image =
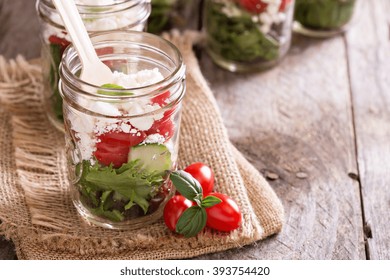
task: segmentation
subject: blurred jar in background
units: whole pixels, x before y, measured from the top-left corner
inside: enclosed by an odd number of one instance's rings
[[[58,71],[62,55],[65,49],[70,43],[70,38],[66,31],[61,18],[54,6],[51,0],[37,0],[36,7],[41,23],[42,57],[43,76],[45,89],[45,101],[47,109],[48,117],[55,127],[62,131],[64,130],[63,125],[62,99],[59,93],[58,86],[59,76]],[[87,30],[90,34],[95,32],[121,30],[130,30],[141,31],[145,30],[151,8],[150,4],[150,0],[75,0],[80,14]]]
[[[151,0],[152,10],[148,22],[148,32],[155,33],[159,33],[165,30],[170,28],[172,20],[175,16],[175,6],[178,0]]]
[[[294,18],[294,31],[308,36],[317,37],[328,37],[339,34],[347,30],[353,18],[354,12],[356,10],[357,0],[296,0]]]
[[[207,51],[215,63],[223,68],[233,72],[247,72],[267,69],[277,64],[285,55],[290,47],[292,28],[292,23],[294,4],[294,0],[206,0],[204,10],[204,27],[206,35],[206,43]]]

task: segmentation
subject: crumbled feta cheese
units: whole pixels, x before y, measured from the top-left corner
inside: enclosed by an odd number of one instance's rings
[[[162,135],[158,134],[150,134],[152,135],[148,135],[146,139],[142,142],[145,144],[153,143],[162,144],[165,142],[165,138]]]
[[[131,126],[125,123],[122,123],[120,127],[121,127],[122,131],[126,133],[131,133],[129,132],[134,129],[131,129]],[[134,131],[133,133],[135,133]]]
[[[152,126],[154,121],[153,117],[141,117],[137,118],[131,118],[130,121],[131,125],[140,130],[143,131],[149,130]]]
[[[153,68],[155,69],[149,70],[147,69],[138,71],[138,72],[130,74],[126,74],[121,72],[114,71],[113,76],[114,78],[113,83],[121,86],[125,88],[135,88],[144,86],[156,83],[164,79],[163,78],[162,74],[159,72],[158,68]]]
[[[100,101],[89,101],[81,97],[79,104],[88,110],[104,115],[109,117],[98,117],[89,115],[78,111],[72,110],[68,112],[67,117],[75,134],[80,152],[80,156],[82,160],[91,160],[96,149],[96,143],[100,140],[96,137],[110,131],[121,131],[141,136],[141,132],[149,130],[153,125],[154,121],[159,120],[164,117],[164,112],[153,113],[161,108],[159,104],[151,104],[147,98],[142,98],[125,103],[112,103]],[[157,68],[150,70],[142,70],[128,75],[123,73],[115,72],[115,79],[114,83],[123,87],[131,88],[156,83],[164,78]],[[145,143],[164,143],[165,137],[157,133],[152,135],[148,136]],[[120,116],[130,116],[127,119],[115,118]],[[132,117],[132,116],[144,115],[139,117]]]
[[[75,0],[75,3],[79,5],[83,5],[96,6],[107,5],[114,4],[118,1],[112,0]]]

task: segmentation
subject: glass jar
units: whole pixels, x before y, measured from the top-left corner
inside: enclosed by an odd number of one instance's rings
[[[207,51],[215,63],[223,68],[235,72],[246,72],[266,69],[278,63],[287,52],[290,46],[294,0],[206,0],[204,14]]]
[[[357,0],[296,0],[294,18],[294,31],[301,34],[314,37],[328,37],[336,35],[346,31],[352,21]]]
[[[161,218],[163,207],[174,191],[169,179],[169,172],[177,167],[179,129],[180,123],[181,102],[185,93],[185,67],[179,50],[172,44],[158,36],[148,33],[132,31],[116,31],[91,35],[92,42],[101,60],[113,70],[115,78],[113,83],[99,87],[88,84],[77,78],[81,68],[80,61],[74,48],[70,47],[65,51],[60,68],[60,92],[64,102],[64,121],[70,188],[74,204],[81,215],[89,222],[106,228],[121,229],[137,228]]]
[[[170,28],[171,22],[175,14],[175,6],[178,0],[151,0],[152,10],[148,22],[148,32],[154,33],[156,34],[161,32],[166,29]]]
[[[46,110],[51,121],[59,130],[63,131],[63,122],[62,101],[58,89],[58,70],[62,55],[65,49],[70,43],[70,37],[67,33],[60,16],[56,10],[51,0],[37,0],[36,8],[41,22],[42,54],[42,59],[43,77],[45,89],[45,96]],[[131,30],[144,31],[151,9],[150,4],[150,0],[75,0],[79,11],[88,32],[91,34],[95,32],[119,30]]]

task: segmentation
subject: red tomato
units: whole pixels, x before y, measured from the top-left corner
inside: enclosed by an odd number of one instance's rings
[[[166,141],[170,139],[173,136],[174,132],[174,125],[171,119],[172,114],[175,112],[176,107],[171,108],[165,111],[163,116],[160,120],[156,120],[153,124],[152,126],[147,132],[148,135],[157,133],[163,136],[164,136]],[[167,91],[151,99],[152,102],[161,106],[162,107],[168,104],[168,99],[170,95],[170,91]]]
[[[168,118],[167,120],[164,116],[161,120],[158,120],[154,122],[151,128],[147,131],[147,135],[154,134],[158,134],[162,135],[165,139],[165,141],[168,141],[174,134],[174,125],[172,121]]]
[[[214,174],[211,168],[206,165],[205,164],[200,162],[196,162],[186,167],[184,170],[185,171],[189,173],[199,182],[202,187],[203,192],[203,196],[207,196],[210,192],[212,192],[214,185]]]
[[[193,205],[192,201],[188,200],[188,199],[181,195],[175,195],[169,200],[165,206],[163,214],[165,223],[170,230],[175,231],[177,222],[184,211]]]
[[[281,12],[285,11],[286,8],[291,1],[292,0],[282,0],[281,4],[279,8],[280,13]]]
[[[135,133],[131,133],[111,131],[98,136],[99,141],[96,145],[96,150],[94,154],[97,160],[102,164],[107,166],[112,163],[115,168],[117,168],[128,161],[128,156],[130,147],[135,146],[142,142],[146,138],[146,134],[141,131]]]
[[[207,216],[207,226],[214,229],[221,231],[231,231],[237,229],[241,224],[242,219],[240,210],[238,206],[234,200],[226,195],[219,193],[214,192],[209,194],[218,198],[223,201],[211,207],[206,208]]]
[[[127,162],[128,160],[128,153],[116,154],[109,152],[103,152],[99,150],[96,150],[94,154],[99,163],[105,166],[109,166],[112,162],[114,168],[119,168],[122,164]]]
[[[152,98],[151,100],[153,104],[157,104],[161,106],[161,107],[167,104],[168,103],[167,101],[170,96],[170,91],[166,91],[166,92],[160,94]]]
[[[49,37],[49,41],[51,44],[58,45],[61,47],[61,54],[63,53],[66,48],[66,47],[71,43],[64,38],[61,38],[54,35],[52,35]]]
[[[243,7],[248,11],[252,13],[260,14],[261,13],[267,8],[268,4],[263,2],[260,0],[238,0],[239,4]]]

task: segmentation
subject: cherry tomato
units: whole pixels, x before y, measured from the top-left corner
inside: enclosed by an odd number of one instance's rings
[[[260,0],[238,0],[239,4],[243,7],[248,11],[252,13],[260,14],[261,13],[267,8],[268,4],[263,2]]]
[[[128,156],[130,147],[135,146],[142,142],[146,138],[146,134],[142,131],[138,131],[135,133],[131,133],[111,131],[98,136],[98,142],[96,145],[96,150],[94,154],[97,160],[102,164],[107,166],[112,163],[115,168],[117,168],[128,161]]]
[[[170,96],[170,91],[166,91],[152,98],[151,101],[154,103],[152,104],[157,104],[161,106],[161,107],[167,104],[168,103],[168,99]]]
[[[151,128],[147,131],[147,135],[154,134],[158,134],[162,135],[165,139],[165,142],[169,140],[174,134],[174,125],[172,121],[164,116],[161,120],[156,120],[153,124]]]
[[[184,170],[185,171],[189,173],[199,182],[202,187],[203,192],[203,196],[207,196],[210,192],[212,192],[214,185],[214,174],[211,168],[206,165],[205,164],[200,162],[196,162],[186,167]]]
[[[193,202],[181,195],[175,195],[169,200],[165,206],[163,213],[165,223],[170,230],[175,231],[177,222],[184,211],[193,205]]]
[[[112,162],[114,168],[119,168],[122,164],[127,162],[128,160],[128,153],[116,154],[114,154],[110,152],[103,152],[99,150],[95,151],[95,156],[99,163],[105,166],[109,166]]]
[[[49,41],[51,44],[58,45],[61,47],[61,54],[63,53],[66,48],[66,47],[71,43],[64,38],[61,38],[54,35],[52,35],[49,37]]]
[[[291,0],[282,0],[281,5],[280,3],[279,11],[281,12],[285,11],[285,10],[288,5],[289,3],[290,5]]]
[[[238,206],[234,200],[228,196],[220,193],[213,192],[209,194],[218,198],[223,201],[211,207],[206,208],[207,218],[207,226],[214,229],[221,231],[231,231],[237,229],[241,224],[242,219],[240,210]]]

